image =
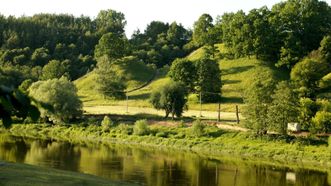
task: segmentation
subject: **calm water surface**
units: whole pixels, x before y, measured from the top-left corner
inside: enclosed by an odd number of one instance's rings
[[[61,142],[50,140],[40,140],[4,135],[0,135],[0,159],[7,161],[24,163],[41,166],[86,173],[91,174],[112,180],[124,181],[141,185],[162,186],[174,185],[203,186],[215,185],[220,186],[284,186],[288,185],[305,186],[326,186],[331,185],[331,170],[328,172],[322,172],[303,169],[297,169],[293,170],[285,167],[276,167],[264,165],[255,165],[244,161],[232,162],[205,158],[192,153],[160,150],[135,148],[123,145],[72,144],[67,142]]]

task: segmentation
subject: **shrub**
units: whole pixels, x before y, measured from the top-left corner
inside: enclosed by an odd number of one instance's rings
[[[192,136],[199,137],[203,136],[204,135],[204,131],[205,125],[199,120],[195,120],[197,121],[194,121],[191,128],[191,132]]]
[[[138,135],[141,136],[149,134],[149,127],[147,123],[147,120],[137,120],[134,125],[133,132],[134,135]]]
[[[107,116],[105,116],[102,121],[101,124],[102,130],[105,132],[109,132],[109,130],[114,124],[112,120]]]
[[[328,141],[328,145],[330,152],[331,150],[331,136],[329,136]]]
[[[74,84],[64,77],[58,79],[53,79],[45,81],[39,81],[32,84],[29,89],[29,95],[35,99],[35,100],[44,105],[47,105],[47,107],[41,107],[40,109],[41,117],[53,122],[54,123],[60,123],[67,122],[71,119],[82,115],[82,103],[79,99],[77,93],[77,89]]]
[[[316,131],[317,132],[330,132],[331,130],[331,114],[330,112],[322,111],[318,111],[315,116],[313,119],[312,117],[313,127]]]
[[[132,128],[126,124],[122,123],[120,124],[116,127],[118,133],[127,135],[132,134]]]
[[[182,83],[170,81],[162,86],[154,90],[153,91],[150,98],[150,102],[156,110],[165,110],[165,115],[166,119],[171,113],[173,119],[175,115],[180,118],[182,114],[186,105],[187,100],[186,97],[186,91],[184,86]]]

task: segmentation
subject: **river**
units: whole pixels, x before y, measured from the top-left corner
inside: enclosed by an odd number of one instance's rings
[[[8,135],[0,135],[0,160],[30,164],[40,166],[85,173],[94,175],[112,180],[123,181],[140,185],[161,186],[181,185],[200,186],[273,186],[284,186],[288,185],[303,186],[326,186],[331,185],[331,173],[300,168],[293,169],[285,167],[251,163],[243,160],[237,160],[239,161],[206,158],[190,152],[181,152],[170,150],[160,150],[149,148],[141,148],[124,145],[80,144],[74,144],[67,142],[61,142],[53,140],[43,140],[10,136]]]

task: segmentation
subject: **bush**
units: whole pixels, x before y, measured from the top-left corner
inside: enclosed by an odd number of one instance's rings
[[[330,152],[331,150],[331,136],[329,136],[328,141],[328,145]]]
[[[29,95],[35,99],[35,100],[44,105],[47,105],[47,107],[41,107],[40,109],[41,117],[53,122],[54,123],[59,123],[68,122],[72,118],[78,117],[82,115],[82,103],[79,99],[77,94],[77,90],[74,84],[64,77],[58,79],[53,79],[45,81],[39,81],[32,84],[29,89]]]
[[[137,120],[134,125],[133,132],[134,135],[140,135],[138,136],[148,135],[150,130],[149,131],[149,127],[147,121],[148,120]]]
[[[318,111],[315,116],[313,119],[312,117],[313,127],[316,131],[317,132],[330,132],[331,130],[331,112],[322,111]]]
[[[126,124],[122,123],[120,124],[116,127],[118,133],[127,135],[132,134],[132,128]]]
[[[199,120],[195,120],[197,121],[194,121],[191,128],[191,132],[192,136],[199,137],[203,136],[204,135],[204,131],[205,125]]]
[[[153,106],[155,109],[160,110],[160,109],[165,110],[165,115],[166,119],[171,113],[173,119],[175,115],[180,118],[182,114],[186,105],[187,100],[186,97],[186,93],[187,93],[183,84],[182,83],[170,81],[162,86],[154,90],[153,91],[150,98],[150,102]]]
[[[105,132],[109,132],[109,130],[114,124],[112,120],[107,116],[105,116],[102,121],[101,124],[102,130]]]

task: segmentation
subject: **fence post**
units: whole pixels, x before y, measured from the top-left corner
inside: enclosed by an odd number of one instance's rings
[[[202,117],[202,91],[200,91],[200,117]]]
[[[239,112],[238,105],[236,105],[236,113],[237,123],[238,125],[240,121],[239,118]]]
[[[128,113],[128,95],[126,93],[126,113]]]
[[[221,103],[219,101],[218,106],[218,117],[217,122],[220,122],[220,115]]]

